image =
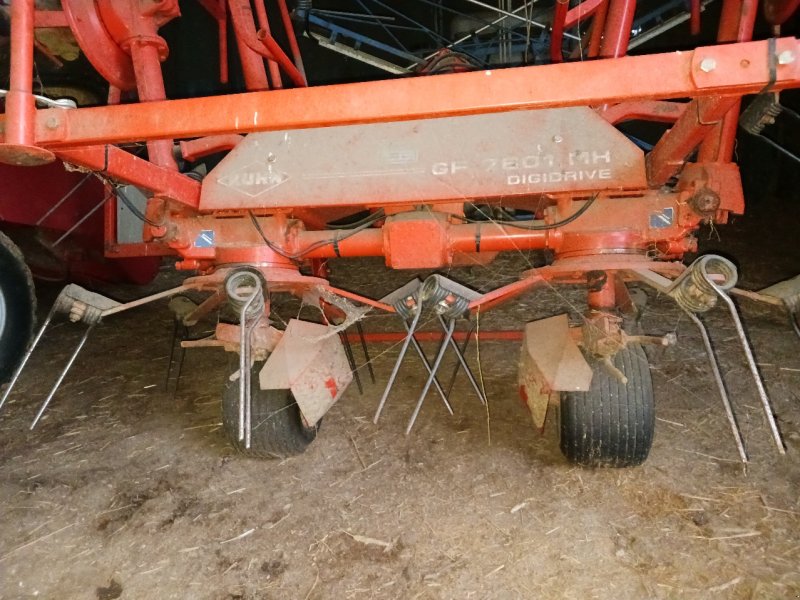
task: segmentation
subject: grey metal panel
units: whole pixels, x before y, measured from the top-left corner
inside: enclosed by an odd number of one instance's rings
[[[200,204],[201,210],[380,205],[446,202],[456,200],[523,196],[551,192],[569,192],[647,188],[643,152],[590,108],[581,107],[512,112],[401,122],[358,125],[251,134],[205,178]]]
[[[143,240],[143,221],[130,210],[123,202],[118,200],[117,203],[117,243],[121,244],[132,243],[141,243]],[[140,189],[132,185],[122,186],[123,192],[132,205],[143,215],[146,209],[147,199]]]

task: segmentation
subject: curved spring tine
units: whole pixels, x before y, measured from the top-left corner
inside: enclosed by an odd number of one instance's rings
[[[742,324],[735,304],[728,294],[722,290],[712,282],[716,291],[726,304],[728,308],[735,326],[742,348],[745,354],[749,369],[756,384],[764,413],[766,417],[775,443],[780,454],[785,454],[786,452],[780,432],[778,428],[764,384],[756,364],[752,351]]]
[[[263,317],[259,314],[248,327],[246,332],[247,340],[246,346],[244,349],[246,356],[245,360],[246,366],[245,376],[246,380],[245,413],[244,419],[245,421],[245,448],[250,449],[251,443],[252,421],[252,335],[254,330]]]
[[[404,340],[398,357],[396,361],[386,387],[381,398],[372,422],[377,423],[396,379],[401,364],[412,340],[417,326],[419,322],[422,311],[420,306],[418,306],[411,323],[407,328],[407,335]]]
[[[24,368],[36,347],[43,336],[55,313],[58,302],[56,301],[50,311],[34,339],[14,373],[0,401],[0,410],[2,408],[18,380]]]
[[[47,408],[64,379],[66,375],[74,363],[79,353],[85,344],[89,336],[95,325],[93,324],[87,328],[77,346],[47,397],[38,412],[30,426],[30,430],[34,429]]]
[[[428,378],[422,391],[414,411],[407,426],[405,433],[409,435],[411,431],[434,379],[446,351],[451,342],[455,327],[456,319],[451,319],[447,326],[446,333],[433,364]],[[449,403],[446,404],[449,408]]]
[[[414,336],[411,341],[429,375],[431,374],[432,370],[431,366],[423,349]],[[453,415],[453,411],[448,399],[448,397],[441,385],[437,377],[434,377],[433,384],[440,396],[446,408],[450,415]]]
[[[747,463],[748,459],[741,433],[732,408],[719,367],[718,362],[705,325],[699,317],[690,311],[684,311],[698,328],[701,334],[710,366],[722,400],[723,404],[734,438],[742,463]]]
[[[459,364],[464,370],[472,386],[479,398],[481,404],[486,405],[486,400],[483,393],[466,361],[464,354],[469,343],[470,337],[473,330],[468,331],[462,348],[459,348],[455,340],[451,336],[450,344],[458,359],[458,363],[455,367],[448,387],[447,394],[448,398],[452,389],[458,369]],[[439,319],[444,329],[446,327],[444,319],[439,314]]]

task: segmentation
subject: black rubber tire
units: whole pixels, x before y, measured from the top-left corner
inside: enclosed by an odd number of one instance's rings
[[[595,359],[589,359],[593,372],[591,389],[587,392],[569,392],[563,394],[560,404],[560,449],[568,460],[581,466],[622,468],[640,465],[647,457],[652,445],[655,423],[654,396],[648,360],[641,345],[630,343],[613,358],[614,365],[624,373],[628,380],[628,384],[623,384],[600,362]]]
[[[238,440],[238,419],[239,385],[238,380],[227,383],[223,393],[222,406],[222,419],[224,430],[231,444],[236,450],[245,455],[260,458],[283,458],[303,453],[316,437],[319,425],[309,428],[304,425],[299,408],[289,390],[261,390],[259,386],[259,373],[264,363],[254,364],[251,379],[251,405],[253,428],[251,434],[251,446],[248,450],[243,443]]]
[[[31,340],[35,321],[36,299],[33,279],[20,250],[6,235],[0,232],[0,304],[0,377],[0,384],[7,382],[17,367]]]

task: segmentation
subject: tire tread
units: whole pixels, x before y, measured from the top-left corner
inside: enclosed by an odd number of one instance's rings
[[[614,356],[613,363],[628,377],[628,384],[623,384],[598,360],[590,359],[593,371],[592,388],[586,392],[571,392],[563,394],[560,411],[560,445],[562,452],[568,460],[580,465],[592,467],[626,467],[639,465],[647,458],[652,444],[655,423],[653,390],[648,361],[641,345],[632,343]]]
[[[316,437],[318,426],[310,428],[304,426],[299,408],[289,390],[260,390],[258,374],[264,363],[255,363],[251,380],[251,403],[252,419],[254,424],[251,434],[251,447],[246,449],[243,441],[238,441],[238,412],[239,390],[238,381],[228,382],[223,393],[222,408],[223,427],[232,446],[239,452],[245,455],[258,458],[283,458],[303,453]]]

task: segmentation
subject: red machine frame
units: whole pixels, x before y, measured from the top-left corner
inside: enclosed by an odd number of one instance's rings
[[[257,2],[254,16],[247,1],[202,1],[220,25],[220,80],[227,80],[227,17],[231,16],[248,90],[257,90],[235,95],[168,101],[160,68],[169,51],[157,28],[180,14],[175,0],[152,3],[66,0],[63,12],[35,10],[34,0],[13,0],[11,83],[1,127],[0,159],[11,164],[37,164],[59,159],[97,173],[116,182],[133,184],[152,193],[147,212],[150,224],[145,229],[147,244],[116,245],[110,230],[106,253],[113,257],[178,253],[180,268],[210,271],[217,265],[235,262],[297,268],[288,256],[309,259],[383,254],[390,265],[409,268],[448,265],[456,254],[550,247],[565,256],[594,256],[592,268],[603,268],[604,254],[616,248],[655,252],[658,259],[677,259],[694,247],[690,232],[704,220],[725,221],[728,213],[744,210],[737,169],[731,160],[741,95],[800,86],[800,45],[794,37],[750,42],[757,6],[755,0],[724,1],[718,41],[731,43],[682,52],[624,57],[636,3],[632,0],[588,0],[569,10],[557,2],[552,35],[553,64],[306,89],[303,65],[285,1],[278,2],[292,57],[275,42],[263,3]],[[340,241],[324,230],[324,223],[343,212],[331,206],[271,211],[255,205],[251,209],[283,251],[265,245],[241,210],[239,219],[215,220],[215,215],[198,213],[201,182],[179,171],[173,155],[174,140],[181,140],[182,156],[191,158],[234,146],[248,133],[564,107],[592,106],[611,123],[638,118],[674,124],[647,156],[648,189],[622,192],[623,203],[607,192],[579,223],[554,230],[525,232],[498,225],[456,224],[446,216],[448,207],[401,222],[391,216],[414,209],[412,203],[384,203],[377,197],[366,209],[384,209],[387,219],[382,228],[367,229]],[[70,26],[101,73],[111,82],[108,107],[36,110],[32,87],[34,31],[37,26]],[[558,49],[562,32],[581,18],[594,19],[587,50],[589,61],[561,62]],[[643,226],[656,191],[674,177],[679,177],[672,200],[679,215],[672,226],[655,230]],[[188,240],[206,226],[216,229],[220,248],[233,239],[236,247],[214,254],[192,247]],[[571,195],[554,193],[546,221],[556,222],[575,210]],[[146,141],[151,159],[143,160],[114,145]],[[437,245],[423,244],[421,252],[409,249],[427,232],[437,232]],[[139,103],[118,105],[122,93],[136,91]],[[697,202],[710,190],[717,199],[698,210]],[[283,89],[282,73],[290,79],[294,89]],[[541,81],[557,81],[559,85],[539,85]],[[686,163],[696,149],[697,162]],[[689,103],[669,101],[690,97]]]
[[[465,314],[489,309],[543,282],[587,284],[588,308],[583,344],[626,385],[628,380],[610,361],[634,336],[627,338],[614,311],[632,303],[623,282],[642,277],[671,294],[686,273],[679,259],[697,248],[692,233],[704,222],[724,223],[730,213],[743,213],[744,201],[739,172],[732,158],[742,96],[800,87],[800,40],[778,36],[780,24],[792,15],[799,2],[766,1],[765,14],[777,37],[751,42],[758,4],[755,0],[723,0],[717,45],[663,54],[626,57],[636,0],[585,0],[570,9],[568,1],[554,3],[549,65],[465,72],[315,88],[307,87],[304,67],[285,0],[276,1],[289,52],[274,39],[264,2],[245,0],[198,0],[219,24],[220,81],[227,81],[228,17],[234,32],[247,93],[167,101],[161,65],[170,51],[158,28],[180,15],[177,0],[62,0],[64,11],[38,12],[34,0],[12,0],[11,84],[1,125],[0,161],[25,166],[60,160],[96,174],[112,187],[131,184],[151,194],[144,214],[144,243],[116,244],[112,213],[106,217],[106,254],[111,257],[178,255],[177,268],[201,272],[181,287],[128,305],[94,311],[92,325],[103,316],[189,288],[213,294],[183,318],[184,325],[219,307],[225,299],[243,300],[226,286],[242,273],[255,291],[240,308],[240,327],[219,325],[216,339],[197,342],[240,349],[240,411],[249,405],[249,334],[270,338],[267,321],[245,326],[252,301],[262,295],[262,276],[268,293],[286,292],[301,296],[314,289],[329,322],[339,316],[331,298],[348,299],[403,316],[404,304],[375,301],[328,285],[323,261],[333,257],[383,256],[390,268],[433,269],[460,264],[486,264],[499,252],[549,248],[556,255],[554,264],[520,274],[520,280],[485,294],[444,295]],[[564,171],[539,193],[499,190],[468,198],[423,190],[419,196],[380,194],[320,198],[300,195],[291,202],[268,204],[254,195],[233,204],[220,194],[210,205],[205,197],[216,189],[192,173],[181,173],[178,158],[191,162],[217,152],[233,150],[214,170],[233,158],[259,134],[351,126],[379,127],[388,124],[513,112],[532,117],[577,112],[583,123],[558,121],[563,128],[588,123],[619,143],[618,123],[635,119],[671,125],[645,158],[640,153],[616,175],[571,185]],[[37,110],[32,87],[34,32],[36,27],[69,26],[89,59],[110,85],[107,107]],[[505,221],[466,219],[465,203],[501,204],[508,195],[507,207],[528,209],[535,218],[526,227]],[[733,306],[725,292],[735,284],[735,267],[716,257],[729,276],[720,288],[711,272],[681,300],[691,307],[694,293],[706,293],[705,304],[691,311],[708,310],[718,294]],[[563,62],[563,32],[582,19],[591,19],[591,30],[582,42],[585,60]],[[731,308],[779,448],[783,445],[735,309]],[[330,223],[364,210],[371,216],[345,233]],[[119,145],[144,142],[148,160],[128,152]],[[691,31],[699,31],[700,1],[692,0]],[[345,377],[329,389],[334,401],[350,380]],[[543,385],[534,377],[536,394],[565,388]],[[314,276],[300,274],[300,265],[311,263]],[[427,386],[432,381],[445,347],[443,342]],[[84,318],[87,303],[79,301],[76,320]],[[397,372],[396,366],[378,410],[376,420]],[[268,298],[256,311],[269,315]],[[424,284],[415,310],[421,315]],[[561,143],[563,136],[550,132],[552,143]],[[404,344],[413,338],[414,320]],[[240,412],[239,424],[251,421]],[[450,337],[457,317],[450,318]]]

